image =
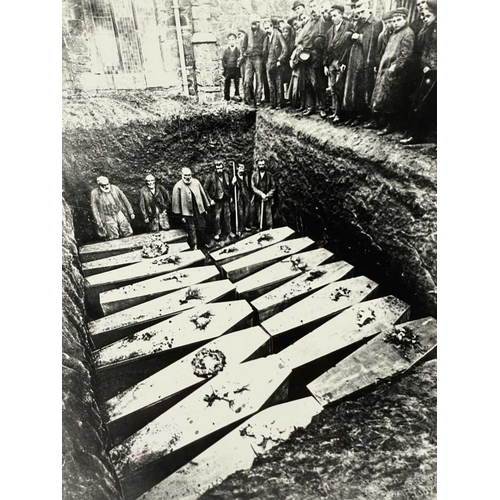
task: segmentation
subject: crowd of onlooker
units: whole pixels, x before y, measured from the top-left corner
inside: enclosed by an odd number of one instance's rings
[[[417,18],[411,21],[408,9],[401,7],[385,13],[380,20],[375,17],[368,0],[353,1],[348,12],[342,4],[326,2],[321,5],[315,0],[308,1],[295,0],[292,5],[293,16],[287,18],[273,17],[261,20],[258,15],[252,15],[250,27],[228,35],[229,46],[224,50],[222,61],[225,81],[224,98],[230,100],[231,81],[235,88],[233,99],[240,100],[240,82],[243,86],[243,100],[248,105],[256,107],[267,105],[274,109],[288,107],[305,116],[317,113],[334,124],[338,123],[378,130],[377,135],[387,135],[396,132],[404,133],[400,141],[403,145],[423,142],[435,133],[437,105],[437,0],[416,0]]]

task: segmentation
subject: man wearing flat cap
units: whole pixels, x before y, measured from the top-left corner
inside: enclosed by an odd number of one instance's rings
[[[231,81],[233,81],[235,90],[234,93],[234,100],[240,101],[239,84],[240,74],[240,70],[238,66],[238,62],[240,58],[240,50],[236,45],[237,35],[231,31],[227,36],[228,42],[228,46],[225,50],[222,57],[223,75],[225,79],[224,90],[224,99],[229,102],[230,98],[230,91]]]
[[[347,58],[351,43],[350,38],[350,32],[352,32],[353,24],[349,21],[343,18],[345,10],[343,5],[331,5],[330,16],[333,23],[326,36],[326,46],[323,59],[325,73],[328,77],[332,98],[332,109],[333,113],[330,117],[334,123],[340,120],[341,107],[343,96],[345,81],[345,73]]]
[[[151,173],[145,177],[145,185],[140,192],[140,208],[145,222],[148,228],[149,232],[158,232],[160,229],[169,231],[170,227],[167,211],[170,200],[169,194],[164,187],[157,183],[155,178]]]
[[[376,54],[378,38],[383,28],[382,21],[376,19],[372,13],[372,9],[367,1],[362,1],[356,4],[355,11],[356,22],[350,36],[352,44],[349,53],[346,74],[346,82],[344,90],[343,109],[351,115],[345,123],[354,126],[364,123],[370,114],[370,106],[375,79]]]
[[[406,107],[408,99],[408,74],[412,61],[415,39],[414,31],[408,26],[408,10],[404,8],[398,8],[393,11],[392,18],[394,31],[389,40],[381,60],[373,93],[371,105],[372,112],[385,118],[386,126],[378,135],[386,135],[394,132],[401,124],[402,115]]]
[[[131,220],[136,219],[131,205],[124,193],[116,185],[111,185],[107,177],[101,175],[97,180],[98,187],[91,191],[91,209],[97,228],[98,235],[108,240],[116,239],[132,235],[133,231],[130,224]]]
[[[252,97],[254,97],[254,102],[255,106],[260,106],[262,99],[263,69],[263,64],[264,44],[267,34],[260,26],[260,18],[258,14],[253,14],[250,16],[251,28],[246,39],[243,40],[242,49],[243,55],[246,60],[245,75],[244,79],[245,101],[248,105],[252,103]],[[256,82],[254,92],[254,96],[252,96],[251,87],[254,77],[255,74]]]

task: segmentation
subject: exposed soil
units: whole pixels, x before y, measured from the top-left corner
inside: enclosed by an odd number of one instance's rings
[[[373,392],[358,399],[327,407],[321,414],[317,415],[306,429],[295,431],[288,441],[278,446],[256,460],[252,469],[235,473],[218,486],[201,495],[203,500],[264,499],[300,500],[326,498],[333,500],[394,500],[398,499],[427,500],[436,498],[436,445],[437,405],[436,379],[437,363],[434,359],[415,369],[411,374],[393,383],[386,383]]]
[[[81,244],[97,239],[90,212],[90,191],[97,186],[95,180],[98,175],[105,175],[123,190],[133,205],[135,213],[139,214],[139,191],[144,185],[144,177],[151,172],[169,192],[180,178],[180,168],[189,167],[193,170],[193,175],[203,182],[213,167],[214,160],[219,157],[229,166],[232,161],[243,163],[251,170],[253,166],[253,158],[255,131],[255,113],[240,104],[213,103],[209,106],[197,104],[185,98],[174,99],[166,97],[167,93],[159,91],[121,92],[108,93],[95,97],[74,97],[63,99],[63,188],[65,199],[74,210],[76,240]],[[134,232],[143,232],[145,228],[140,215],[133,223]],[[173,217],[172,226],[178,227],[178,221]]]
[[[430,144],[410,148],[399,145],[395,140],[377,136],[375,132],[342,126],[334,126],[316,117],[298,118],[283,111],[275,112],[266,109],[259,113],[257,122],[256,155],[269,157],[269,167],[280,187],[280,210],[288,220],[312,238],[328,240],[326,246],[341,259],[347,260],[363,273],[412,305],[414,317],[437,314],[437,180],[436,147]]]

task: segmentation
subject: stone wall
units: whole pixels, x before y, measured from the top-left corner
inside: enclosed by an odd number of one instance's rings
[[[62,486],[63,500],[118,500],[122,498],[116,478],[106,450],[108,445],[108,436],[96,400],[94,390],[95,376],[91,359],[91,352],[86,324],[87,319],[84,307],[84,287],[73,230],[72,213],[63,199],[62,228],[62,416],[62,449],[63,463],[62,474],[63,482]]]
[[[315,117],[304,119],[279,111],[261,110],[257,118],[256,156],[263,155],[269,159],[269,166],[280,186],[281,210],[287,220],[315,238],[326,239],[338,257],[343,258],[355,265],[360,271],[384,286],[387,293],[395,294],[412,305],[414,316],[436,315],[437,255],[437,173],[435,145],[406,148],[386,138],[377,137],[373,132],[338,126],[334,127]],[[300,216],[294,221],[290,218],[296,214]]]

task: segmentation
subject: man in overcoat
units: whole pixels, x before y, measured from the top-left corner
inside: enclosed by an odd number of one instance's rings
[[[182,221],[186,224],[187,234],[188,232],[187,242],[192,250],[198,250],[198,242],[200,239],[200,244],[204,244],[206,223],[205,219],[207,210],[214,202],[206,194],[200,182],[196,179],[192,177],[192,171],[188,168],[183,168],[181,172],[181,180],[176,183],[173,189],[172,196],[172,213],[182,216]]]
[[[372,11],[367,2],[363,1],[355,6],[355,16],[357,20],[351,35],[352,43],[347,64],[346,81],[344,90],[343,107],[351,116],[345,123],[354,126],[362,124],[369,115],[371,99],[375,81],[375,70],[378,38],[383,28],[382,22],[374,18]]]
[[[145,179],[146,186],[142,187],[140,193],[140,208],[144,221],[147,225],[150,232],[156,232],[160,230],[169,230],[170,226],[167,211],[170,201],[170,197],[166,189],[158,183],[153,175],[149,174]]]
[[[244,164],[238,164],[236,174],[232,179],[232,183],[236,188],[236,201],[238,213],[238,231],[241,232],[242,227],[246,231],[250,231],[254,225],[253,215],[254,216],[252,204],[253,193],[251,185],[251,180],[249,174],[246,173]]]
[[[91,191],[91,209],[97,228],[98,235],[108,240],[116,239],[132,235],[133,231],[130,222],[135,219],[135,214],[129,201],[120,188],[110,183],[107,177],[103,176],[98,176],[97,181],[98,187]]]
[[[282,79],[283,67],[287,59],[287,53],[288,51],[286,42],[280,31],[274,27],[271,20],[266,20],[262,23],[267,34],[264,44],[264,57],[270,94],[270,105],[272,109],[280,108],[284,107],[283,84]]]
[[[222,231],[222,226],[224,229],[224,233],[232,237],[234,234],[231,230],[231,206],[232,192],[230,178],[228,172],[224,169],[222,161],[216,159],[214,170],[205,181],[204,188],[209,198],[215,202],[214,217],[214,239],[219,241]]]
[[[394,30],[388,41],[378,69],[377,77],[372,97],[371,108],[374,114],[385,116],[386,127],[377,134],[386,135],[395,132],[401,121],[402,115],[406,112],[408,99],[408,76],[412,63],[415,38],[414,32],[408,25],[408,11],[405,7],[393,10],[393,22]]]

